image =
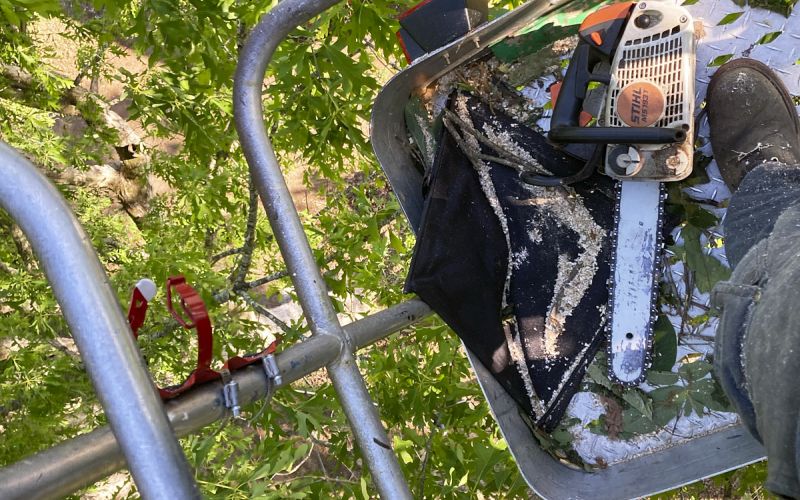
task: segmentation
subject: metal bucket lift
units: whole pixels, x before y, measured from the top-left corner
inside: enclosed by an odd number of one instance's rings
[[[0,470],[0,491],[3,498],[58,498],[84,487],[127,465],[139,490],[144,498],[199,498],[190,468],[175,440],[227,416],[221,381],[205,384],[163,404],[159,399],[94,251],[64,200],[35,167],[10,148],[0,144],[0,168],[10,182],[0,184],[0,204],[30,238],[67,320],[111,425],[67,441]],[[239,60],[234,87],[235,120],[242,147],[313,335],[306,341],[287,348],[276,356],[280,381],[257,365],[233,372],[242,404],[254,402],[314,371],[326,366],[376,487],[382,498],[411,498],[411,494],[353,357],[354,352],[429,315],[431,310],[419,300],[411,300],[342,327],[338,321],[264,127],[261,95],[266,68],[278,43],[295,28],[333,5],[339,0],[283,0],[265,15],[251,34]],[[762,449],[740,426],[734,426],[592,473],[567,468],[546,454],[537,444],[514,403],[470,353],[477,378],[526,481],[537,494],[549,498],[633,498],[673,488],[762,459]],[[417,61],[393,78],[382,91],[374,105],[371,136],[375,152],[413,228],[418,226],[422,206],[421,177],[407,151],[403,109],[412,92],[486,51],[488,46],[567,4],[569,0],[533,0]]]

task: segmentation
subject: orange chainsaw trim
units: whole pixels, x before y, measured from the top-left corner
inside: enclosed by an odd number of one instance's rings
[[[626,19],[636,2],[622,2],[624,3],[615,4],[604,7],[597,11],[587,16],[581,24],[579,28],[579,33],[597,31],[594,28],[606,23],[622,19]]]
[[[555,108],[556,102],[563,82],[559,81],[552,84],[548,89],[550,93],[551,97],[552,108]],[[583,110],[581,110],[579,118],[579,124],[582,128],[588,125],[594,117],[594,116],[587,112]]]

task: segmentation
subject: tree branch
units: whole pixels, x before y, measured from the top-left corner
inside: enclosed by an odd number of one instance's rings
[[[251,289],[265,284],[288,276],[290,274],[285,269],[272,274],[253,281],[243,283],[243,289]]]
[[[243,249],[241,246],[236,248],[232,248],[224,251],[212,256],[210,259],[212,265],[224,258],[232,255],[239,254]]]
[[[27,238],[19,226],[15,223],[9,220],[10,221],[4,221],[2,225],[8,230],[16,248],[23,268],[28,271],[32,271],[36,266],[36,259],[31,246]],[[9,271],[14,268],[9,267]]]
[[[257,302],[244,291],[236,292],[250,307],[254,309],[256,313],[265,316],[285,333],[291,332],[291,328],[285,323],[273,314],[266,308]]]
[[[429,457],[432,447],[432,441],[436,432],[436,428],[435,427],[430,430],[428,438],[426,441],[424,456],[421,465],[421,471],[417,487],[416,498],[424,498],[424,487],[426,479],[428,462],[429,462]]]
[[[112,110],[107,102],[100,96],[78,85],[74,85],[64,91],[62,98],[64,103],[76,106],[89,103],[99,107],[98,120],[88,114],[82,116],[89,123],[97,123],[116,130],[119,135],[118,146],[125,147],[131,146],[137,149],[142,143],[141,138],[127,123],[121,116]],[[0,73],[4,79],[8,81],[11,87],[20,90],[28,90],[35,86],[36,82],[33,76],[22,68],[6,64],[0,64]],[[52,74],[53,78],[65,78],[61,75]]]
[[[0,271],[10,275],[14,275],[18,274],[18,270],[16,269],[4,262],[0,261]]]
[[[255,246],[255,232],[258,215],[258,194],[251,176],[249,186],[249,196],[247,220],[245,231],[244,242],[241,248],[239,261],[236,268],[229,278],[234,289],[238,289],[239,285],[243,284],[250,267]]]

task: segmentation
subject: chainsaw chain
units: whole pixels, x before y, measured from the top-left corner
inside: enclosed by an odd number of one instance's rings
[[[615,186],[614,228],[612,234],[613,245],[610,260],[610,276],[608,281],[609,297],[608,301],[609,307],[606,320],[608,375],[610,380],[615,383],[630,387],[636,386],[645,381],[647,371],[652,366],[653,354],[653,344],[654,336],[653,327],[658,315],[657,303],[664,247],[663,236],[664,207],[667,193],[664,183],[660,183],[658,202],[658,216],[655,246],[656,250],[653,262],[650,302],[651,318],[645,335],[646,339],[646,355],[642,374],[637,380],[626,382],[618,379],[613,371],[612,354],[612,334],[613,304],[615,282],[616,250],[618,239],[618,229],[620,217],[621,191],[622,182],[616,181]]]

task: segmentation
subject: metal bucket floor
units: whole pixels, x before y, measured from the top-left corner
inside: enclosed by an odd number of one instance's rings
[[[533,490],[546,498],[632,498],[667,490],[759,460],[763,457],[763,449],[728,414],[712,432],[699,432],[687,439],[677,439],[629,457],[605,469],[590,473],[565,467],[540,448],[520,416],[513,402],[470,353],[470,358],[482,388],[522,473]],[[793,95],[800,93],[800,67],[796,63],[799,57],[796,46],[800,40],[800,17],[795,11],[788,17],[764,10],[741,7],[729,0],[702,0],[692,5],[685,5],[702,27],[703,34],[698,43],[696,88],[698,109],[704,98],[707,84],[717,67],[729,59],[743,57],[757,58],[772,67],[781,77]],[[412,224],[416,226],[418,214],[415,210],[421,178],[417,179],[406,153],[397,156],[405,138],[397,123],[402,127],[402,111],[411,89],[427,83],[483,50],[489,43],[511,33],[543,11],[540,5],[529,3],[516,11],[513,19],[500,18],[484,29],[494,38],[475,33],[431,55],[404,71],[389,83],[378,99],[373,116],[373,140],[376,154],[390,179]],[[697,199],[723,202],[731,195],[720,178],[716,165],[713,161],[706,167],[710,182],[690,187],[686,193]],[[703,118],[698,125],[702,145],[697,151],[711,157],[707,120]],[[549,96],[540,84],[525,91],[527,97],[544,102]],[[721,262],[725,262],[724,248],[710,250]],[[546,114],[537,124],[546,129],[549,121]],[[705,327],[712,334],[717,324],[712,320]],[[676,264],[669,272],[681,274],[682,267]],[[708,297],[698,293],[694,298],[702,303]],[[719,216],[724,216],[724,209],[712,209]]]

